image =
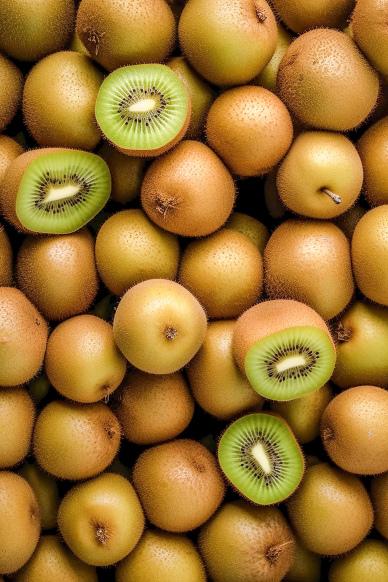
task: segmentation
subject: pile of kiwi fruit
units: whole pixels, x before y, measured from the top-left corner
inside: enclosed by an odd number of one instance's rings
[[[388,582],[388,0],[11,0],[0,1],[0,582]]]

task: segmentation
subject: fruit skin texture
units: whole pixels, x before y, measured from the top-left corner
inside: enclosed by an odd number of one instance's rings
[[[88,230],[84,229],[70,235],[37,236],[27,236],[22,243],[17,257],[16,274],[18,286],[38,308],[45,317],[50,320],[62,320],[87,310],[94,300],[98,289],[98,279],[94,256],[94,240]]]
[[[181,260],[178,281],[198,298],[209,318],[218,319],[238,317],[244,311],[253,305],[261,295],[263,286],[263,264],[260,252],[246,236],[228,229],[223,229],[206,238],[192,242],[186,247]]]
[[[299,488],[287,504],[289,517],[294,530],[301,540],[302,544],[309,550],[322,555],[337,555],[350,551],[362,541],[372,527],[373,519],[373,512],[371,503],[365,488],[358,478],[325,463],[319,463],[308,468]]]
[[[43,362],[47,342],[48,330],[46,322],[34,306],[20,290],[8,287],[0,287],[0,386],[16,386],[29,381],[39,370]]]
[[[383,536],[388,540],[388,473],[375,477],[371,483],[371,497],[375,513],[375,527],[379,532]]]
[[[270,235],[266,226],[258,220],[247,214],[238,212],[234,212],[228,221],[225,225],[225,228],[235,230],[248,237],[259,250],[262,256],[263,255],[265,247],[268,241]]]
[[[321,558],[317,555],[304,548],[296,538],[295,551],[295,555],[293,563],[290,569],[283,580],[286,582],[320,582],[321,578]]]
[[[86,563],[97,566],[104,566],[111,565],[124,558],[135,546],[143,533],[144,525],[144,515],[138,497],[130,482],[120,475],[112,473],[105,473],[98,477],[75,486],[65,495],[59,508],[58,519],[59,528],[64,540],[76,556]]]
[[[377,74],[368,63],[350,37],[343,32],[327,29],[316,29],[305,33],[292,42],[281,63],[277,80],[279,95],[289,109],[302,123],[315,128],[336,131],[346,131],[357,127],[370,113],[375,106],[379,91],[379,80]],[[346,101],[347,107],[343,106]]]
[[[280,582],[291,566],[294,556],[295,541],[293,534],[281,512],[276,507],[256,507],[240,500],[224,504],[216,514],[201,530],[199,538],[199,546],[211,578],[215,582]]]
[[[98,153],[108,164],[111,175],[112,182],[111,199],[123,205],[135,199],[140,193],[145,161],[144,158],[137,158],[128,156],[120,152],[108,143],[105,143],[99,148]]]
[[[388,306],[388,271],[386,267],[388,259],[388,239],[386,234],[388,227],[388,204],[377,207],[366,213],[357,224],[353,235],[351,247],[353,268],[356,283],[361,292],[369,299],[377,303]]]
[[[2,544],[0,559],[0,574],[11,574],[18,570],[29,560],[35,549],[40,535],[40,520],[38,504],[31,488],[25,479],[14,473],[7,471],[0,471],[0,537]]]
[[[334,561],[331,566],[329,572],[329,582],[385,582],[388,578],[388,549],[385,543],[379,540],[371,539],[367,539],[349,554]]]
[[[313,0],[276,0],[272,0],[274,10],[285,24],[292,30],[297,33],[302,33],[309,29],[320,27],[335,28],[344,28],[346,24],[354,4],[354,0],[320,0],[320,3]]]
[[[264,255],[265,287],[267,295],[272,299],[292,299],[306,303],[320,314],[325,320],[329,320],[343,311],[352,298],[354,290],[349,241],[339,228],[330,222],[307,220],[285,220],[272,234],[267,244]]]
[[[359,386],[346,390],[338,395],[331,401],[322,415],[321,424],[321,436],[326,450],[333,462],[346,471],[364,475],[373,475],[388,471],[388,452],[387,448],[388,436],[388,392],[381,388],[373,386]]]
[[[27,462],[20,469],[19,473],[29,484],[34,492],[40,510],[41,522],[42,530],[56,528],[57,518],[57,513],[60,500],[57,482],[54,478],[39,467],[36,463],[32,464]]]
[[[33,426],[35,418],[35,407],[31,398],[25,388],[21,387],[8,388],[2,387],[0,390],[0,468],[4,469],[15,465],[22,461],[29,451]]]
[[[62,51],[48,56],[36,64],[30,72],[25,83],[23,95],[23,110],[25,122],[32,136],[41,146],[77,148],[90,151],[96,147],[101,138],[101,134],[96,122],[94,112],[95,103],[98,91],[103,79],[103,75],[88,57],[72,51]],[[47,84],[49,80],[49,90]]]
[[[388,0],[358,0],[354,11],[352,15],[351,23],[353,38],[375,69],[384,76],[388,76],[388,33],[386,29],[386,21],[388,10]]]
[[[82,0],[78,9],[76,30],[81,41],[94,59],[109,72],[122,66],[143,63],[156,63],[165,60],[173,48],[175,42],[176,26],[174,17],[168,4],[163,0],[132,0],[126,3],[119,0]]]
[[[152,221],[165,230],[184,236],[196,237],[208,235],[217,230],[225,223],[231,213],[235,198],[235,188],[232,176],[219,158],[211,149],[201,142],[190,140],[185,140],[169,152],[152,163],[145,175],[142,186],[141,195],[141,201],[144,210]]]
[[[9,124],[15,115],[20,105],[22,96],[23,78],[22,74],[16,65],[5,56],[0,53],[0,84],[3,88],[0,95],[0,133]],[[0,51],[1,49],[1,22],[0,24]],[[3,9],[0,6],[0,15]]]
[[[0,135],[0,183],[5,175],[8,168],[12,161],[17,157],[23,153],[23,148],[18,142],[11,138],[5,135]]]
[[[12,247],[5,229],[4,226],[0,224],[0,287],[4,286],[8,287],[12,285],[13,273],[13,254]]]
[[[206,0],[190,0],[186,3],[180,18],[178,31],[180,44],[183,52],[192,65],[205,79],[217,85],[244,85],[258,75],[271,58],[276,46],[277,33],[276,20],[268,4],[263,0],[213,0],[210,6]]]
[[[223,160],[233,173],[242,176],[255,176],[267,173],[283,158],[291,144],[293,136],[293,127],[291,118],[287,109],[277,96],[263,87],[247,86],[230,89],[222,93],[215,101],[209,111],[206,126],[206,133],[209,144]]]
[[[275,93],[277,89],[277,76],[280,63],[284,55],[293,39],[293,38],[280,23],[277,24],[278,32],[276,48],[270,60],[253,82],[257,85],[261,86]]]
[[[116,582],[143,582],[147,580],[156,580],[160,582],[207,582],[206,574],[203,563],[193,543],[186,537],[157,530],[147,530],[136,547],[116,568]]]
[[[364,168],[364,183],[365,195],[368,201],[372,206],[376,206],[388,203],[388,116],[381,119],[367,129],[358,142],[357,146]]]
[[[197,528],[210,518],[222,501],[225,491],[225,486],[214,456],[202,445],[194,440],[184,439],[180,439],[155,446],[143,452],[136,461],[133,471],[133,481],[148,520],[154,525],[170,532],[186,532]]]
[[[6,52],[14,59],[24,61],[38,61],[47,54],[63,49],[70,39],[73,30],[75,11],[74,0],[55,0],[55,2],[44,0],[36,0],[32,3],[28,0],[5,0],[0,7],[0,50]]]

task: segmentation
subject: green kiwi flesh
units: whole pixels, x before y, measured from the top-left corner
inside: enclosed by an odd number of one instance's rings
[[[165,65],[155,64],[145,64],[122,67],[116,70],[107,77],[102,84],[97,97],[95,111],[97,122],[106,138],[116,146],[123,154],[139,156],[153,156],[158,155],[169,149],[181,139],[186,131],[190,120],[191,104],[188,92],[184,84],[175,72]]]
[[[256,504],[263,505],[278,503],[289,497],[298,486],[304,474],[304,460],[302,452],[292,432],[284,420],[271,414],[261,413],[255,413],[241,417],[230,425],[223,434],[220,440],[218,448],[218,459],[222,470],[234,487],[245,497]]]

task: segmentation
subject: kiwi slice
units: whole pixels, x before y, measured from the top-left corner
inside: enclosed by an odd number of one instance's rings
[[[186,132],[191,117],[191,103],[188,91],[178,75],[165,65],[155,64],[144,64],[123,67],[112,72],[103,82],[97,97],[95,110],[97,122],[106,138],[114,144],[119,150],[128,155],[141,156],[156,156],[168,150],[180,140]]]
[[[271,414],[261,413],[255,413],[241,417],[230,425],[223,434],[220,440],[218,448],[218,459],[222,470],[227,478],[238,491],[245,497],[256,504],[263,505],[278,503],[288,498],[298,486],[302,479],[304,472],[304,458],[301,450],[292,432],[284,420]]]
[[[104,160],[94,154],[77,150],[54,149],[42,154],[31,162],[24,172],[20,181],[16,197],[16,214],[23,227],[33,232],[52,234],[65,234],[77,231],[97,215],[109,199],[111,188],[111,179],[109,169]]]

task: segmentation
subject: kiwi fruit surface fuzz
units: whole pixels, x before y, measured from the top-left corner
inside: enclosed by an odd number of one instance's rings
[[[357,146],[364,168],[364,183],[365,195],[368,201],[372,206],[376,206],[388,203],[388,151],[387,147],[388,135],[388,116],[385,116],[367,129],[363,134],[358,142]]]
[[[375,514],[375,527],[379,532],[383,536],[388,540],[388,472],[374,478],[371,483],[371,497]]]
[[[2,89],[0,96],[0,133],[11,122],[17,111],[21,102],[23,82],[23,77],[21,72],[16,65],[0,52],[0,82]],[[0,25],[0,36],[1,34],[1,23]],[[0,6],[0,15],[2,10]]]
[[[23,152],[23,148],[18,142],[11,138],[5,135],[0,135],[0,184],[3,179],[9,166],[13,160],[19,156]]]
[[[321,557],[303,547],[297,538],[295,541],[295,546],[294,559],[292,565],[284,579],[285,582],[321,582]]]
[[[346,131],[358,126],[370,114],[376,103],[379,91],[379,79],[377,74],[368,63],[351,38],[344,33],[331,29],[320,28],[304,33],[292,42],[281,62],[277,79],[279,95],[289,109],[302,123],[311,127],[336,131]],[[340,75],[338,66],[341,62]],[[346,101],[346,107],[342,106]]]
[[[388,577],[388,549],[386,544],[380,540],[368,539],[362,543],[349,554],[334,561],[331,566],[329,572],[329,582],[385,582]]]
[[[176,34],[176,26],[173,14],[168,4],[163,0],[132,0],[126,3],[119,0],[82,0],[78,9],[76,31],[81,41],[94,59],[107,70],[111,71],[125,65],[132,65],[140,63],[156,63],[165,60],[173,48]]]
[[[313,309],[302,303],[290,300],[272,300],[260,303],[246,311],[237,321],[234,332],[233,343],[234,356],[241,370],[245,372],[251,385],[260,395],[273,400],[291,400],[305,395],[318,389],[329,380],[333,371],[336,357],[334,345],[328,329],[324,321]]]
[[[276,13],[285,24],[292,30],[297,33],[302,33],[309,29],[321,27],[334,28],[344,28],[347,22],[354,5],[354,0],[321,0],[317,2],[314,0],[272,0],[272,4]]]
[[[154,525],[170,532],[186,532],[197,528],[210,518],[222,501],[225,491],[225,486],[214,456],[200,443],[189,439],[179,439],[145,450],[136,461],[133,471],[133,481],[148,520]]]
[[[19,473],[30,485],[35,495],[39,507],[41,519],[41,526],[43,530],[55,528],[57,521],[57,513],[60,499],[57,481],[50,475],[43,470],[35,463],[27,462],[20,469]]]
[[[111,195],[111,199],[120,204],[124,205],[133,200],[140,194],[140,190],[143,177],[145,161],[143,158],[130,157],[120,152],[108,143],[104,143],[98,151],[98,153],[107,163],[111,174],[112,184]]]
[[[13,253],[11,244],[8,236],[4,226],[0,223],[0,286],[11,286],[13,278]]]
[[[259,250],[262,255],[270,235],[266,226],[261,222],[255,218],[247,214],[238,212],[233,212],[230,218],[225,225],[225,228],[229,228],[247,236]]]
[[[22,461],[29,451],[33,426],[35,418],[35,408],[33,402],[26,389],[22,387],[7,388],[3,387],[0,390],[0,469],[11,467]]]
[[[277,42],[275,50],[270,60],[258,76],[254,79],[254,83],[276,93],[277,87],[277,76],[280,63],[293,38],[279,22],[277,26],[278,29]]]
[[[388,76],[388,33],[386,25],[386,21],[388,10],[388,0],[358,0],[352,16],[351,23],[353,38],[375,69],[380,72],[384,77]]]
[[[33,67],[26,80],[23,95],[23,111],[26,124],[29,131],[40,146],[55,146],[75,148],[90,150],[94,149],[100,140],[101,135],[94,117],[94,107],[99,88],[103,80],[103,75],[88,57],[72,51],[62,51],[46,57]]]
[[[133,156],[156,156],[172,148],[184,136],[190,120],[191,110],[191,99],[185,84],[168,66],[156,64],[147,64],[122,67],[114,71],[103,81],[96,100],[95,111],[97,122],[106,138],[116,146],[122,153]]]
[[[201,529],[199,539],[200,550],[211,578],[215,582],[280,582],[291,566],[294,558],[295,538],[282,513],[276,507],[255,507],[243,501],[233,501],[223,505],[213,518]]]
[[[151,220],[165,230],[184,236],[196,237],[208,235],[220,228],[226,221],[231,213],[235,199],[235,186],[231,175],[220,159],[211,149],[201,142],[192,140],[185,140],[171,151],[152,163],[145,175],[142,186],[141,195],[141,200],[143,208]]]

